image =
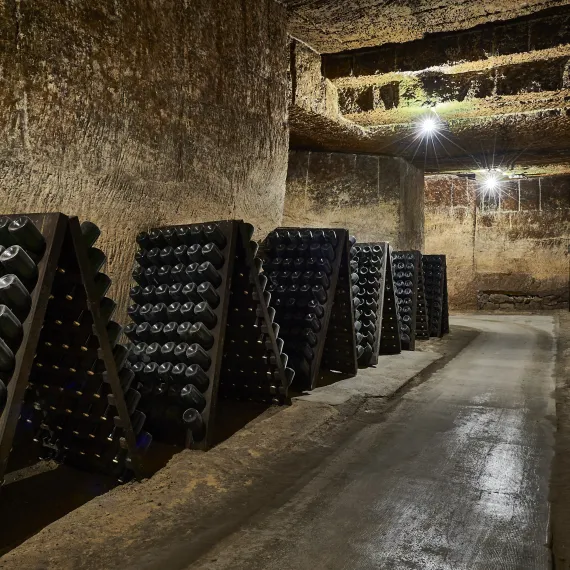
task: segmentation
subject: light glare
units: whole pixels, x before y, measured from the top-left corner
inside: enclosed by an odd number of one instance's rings
[[[499,182],[498,178],[494,175],[490,174],[483,182],[484,189],[491,193],[495,193],[499,186]]]
[[[426,117],[421,121],[420,126],[420,131],[422,135],[427,137],[435,134],[438,130],[437,123],[434,118],[430,117]]]

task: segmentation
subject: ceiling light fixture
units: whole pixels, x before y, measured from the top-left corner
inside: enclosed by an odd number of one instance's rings
[[[416,131],[418,136],[422,138],[431,138],[437,135],[441,130],[442,124],[438,117],[436,113],[431,113],[423,117],[418,120],[415,126]]]

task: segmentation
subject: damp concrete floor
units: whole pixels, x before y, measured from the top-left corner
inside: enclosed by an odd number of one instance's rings
[[[548,543],[548,491],[554,427],[554,318],[547,316],[492,316],[453,317],[452,324],[475,328],[481,333],[464,349],[422,383],[408,391],[390,411],[367,423],[324,461],[294,493],[256,513],[232,533],[215,544],[185,568],[211,570],[373,570],[385,569],[452,570],[545,570],[551,567]]]

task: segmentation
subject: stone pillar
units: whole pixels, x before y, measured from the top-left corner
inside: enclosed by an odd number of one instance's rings
[[[361,241],[390,241],[396,249],[424,249],[424,181],[423,172],[400,158],[382,156],[302,151],[290,151],[283,224],[284,226],[331,227],[345,227]]]

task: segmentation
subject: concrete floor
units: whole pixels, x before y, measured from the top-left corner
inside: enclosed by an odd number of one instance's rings
[[[422,384],[409,391],[391,412],[365,426],[313,473],[312,477],[280,505],[269,506],[187,568],[217,570],[423,569],[442,570],[522,569],[539,570],[550,568],[550,552],[548,546],[548,489],[553,440],[554,391],[554,319],[547,316],[473,316],[453,318],[452,324],[474,327],[482,332],[470,345]]]

